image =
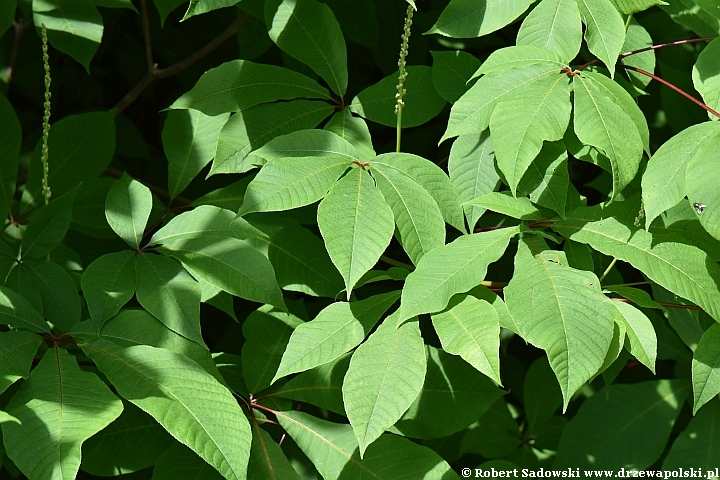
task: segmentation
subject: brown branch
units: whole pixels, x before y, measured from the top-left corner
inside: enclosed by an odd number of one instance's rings
[[[8,65],[6,68],[6,73],[8,89],[10,88],[11,83],[15,67],[17,63],[22,38],[25,32],[33,23],[33,18],[28,18],[30,19],[18,21],[17,20],[13,21],[13,25],[15,33],[13,44],[9,59]]]
[[[147,5],[147,0],[140,0],[140,6],[142,29],[145,47],[145,52],[148,71],[152,71],[156,69],[156,65],[153,60],[152,47],[150,32],[150,24]]]
[[[248,13],[243,13],[236,18],[224,31],[202,48],[183,60],[171,66],[159,70],[154,63],[149,68],[147,72],[135,86],[118,103],[114,108],[116,117],[126,109],[126,108],[134,102],[139,96],[153,81],[170,77],[179,73],[190,67],[213,51],[235,34],[241,25],[248,19]],[[147,46],[149,42],[146,46],[146,56],[149,49]]]
[[[637,72],[659,82],[668,87],[717,117],[720,118],[720,113],[719,113],[683,90],[667,81],[651,73],[636,67],[628,65],[618,64],[618,67]]]

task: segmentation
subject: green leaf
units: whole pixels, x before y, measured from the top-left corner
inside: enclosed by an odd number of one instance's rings
[[[665,142],[651,157],[646,170],[642,178],[642,194],[646,220],[645,224],[648,229],[655,218],[681,201],[686,194],[686,175],[687,166],[692,159],[700,155],[707,155],[709,151],[716,151],[720,146],[720,122],[706,122],[689,127]]]
[[[454,51],[431,51],[433,59],[432,72],[432,81],[438,94],[451,104],[455,102],[468,90],[470,79],[480,66],[480,61],[470,54],[459,50]]]
[[[335,184],[328,194],[318,205],[318,225],[331,260],[343,277],[346,287],[346,292],[348,299],[354,286],[363,275],[374,266],[389,244],[394,232],[393,213],[379,189],[374,185],[373,178],[362,168],[355,168]]]
[[[242,215],[254,212],[287,210],[311,204],[323,198],[341,175],[351,164],[346,158],[334,156],[327,157],[279,158],[267,163],[248,186],[243,204],[237,214]]]
[[[193,201],[191,205],[195,206],[206,205],[211,205],[235,211],[239,209],[244,199],[244,196],[247,186],[254,176],[249,175],[244,177],[240,180],[224,187],[219,188],[208,193]]]
[[[232,211],[211,205],[200,205],[192,210],[180,214],[173,218],[164,226],[153,235],[148,245],[162,245],[168,248],[181,248],[189,240],[210,236],[224,238],[238,235],[238,231],[231,226],[237,215]]]
[[[492,305],[486,301],[468,295],[460,297],[456,300],[452,301],[447,309],[439,313],[432,315],[432,323],[437,333],[444,351],[450,354],[458,355],[479,371],[501,385],[499,352],[500,344],[500,326],[498,313]]]
[[[587,145],[591,145],[601,150],[608,158],[612,165],[613,187],[613,197],[621,192],[634,178],[638,170],[643,153],[643,145],[642,138],[632,117],[617,103],[617,99],[607,94],[606,85],[601,79],[602,75],[583,71],[583,75],[575,75],[573,82],[574,92],[574,130],[579,140]]]
[[[643,470],[652,465],[660,456],[664,449],[676,418],[689,392],[689,384],[680,380],[661,380],[630,384],[611,385],[598,394],[594,395],[583,403],[575,417],[565,427],[552,469],[581,468],[610,470],[631,469]]]
[[[654,42],[648,31],[641,25],[637,21],[633,20],[627,29],[626,34],[625,42],[622,49],[623,52],[638,50],[652,46]],[[655,71],[656,61],[654,50],[649,50],[632,55],[623,59],[621,63],[639,68],[651,73]],[[632,70],[625,70],[634,86],[640,89],[644,89],[653,79]]]
[[[248,478],[261,479],[286,480],[300,480],[300,477],[286,457],[279,445],[274,441],[270,435],[259,427],[258,422],[253,422],[252,427],[253,439],[248,468]]]
[[[16,328],[25,328],[34,332],[40,333],[50,331],[49,327],[38,312],[28,302],[25,298],[6,287],[0,287],[0,324],[10,325]]]
[[[349,365],[351,354],[348,353],[333,361],[300,374],[289,380],[276,392],[278,396],[312,404],[341,415],[345,415],[342,393],[342,384]]]
[[[299,130],[314,128],[324,119],[333,112],[333,107],[325,102],[302,100],[295,101],[257,105],[242,112],[235,113],[221,130],[218,138],[212,166],[208,176],[221,173],[242,173],[256,167],[251,161],[260,161],[251,152],[258,149],[274,138]]]
[[[81,283],[83,295],[87,303],[89,313],[98,331],[107,320],[117,314],[121,307],[133,297],[137,286],[136,261],[134,253],[129,250],[104,255],[98,258],[87,267],[82,276]]]
[[[172,438],[157,422],[133,404],[123,401],[123,411],[121,415],[104,429],[90,438],[83,444],[81,469],[91,474],[101,476],[115,476],[147,468],[153,465],[160,454],[171,444]]]
[[[399,292],[390,292],[355,302],[336,302],[326,307],[311,321],[300,325],[294,329],[272,382],[293,373],[301,372],[333,361],[357,346],[363,341],[380,318],[399,298]]]
[[[0,333],[0,393],[4,392],[11,385],[20,378],[28,378],[33,359],[42,341],[41,337],[33,333],[21,331],[9,331]]]
[[[445,99],[438,94],[432,80],[432,68],[428,66],[408,66],[406,69],[407,77],[403,85],[407,92],[403,99],[404,105],[402,119],[402,127],[407,128],[421,125],[436,117],[442,110],[446,103]],[[399,72],[397,71],[382,79],[377,83],[362,90],[353,100],[349,107],[351,111],[371,121],[388,126],[395,127],[397,123],[397,118],[394,112],[394,108],[397,102],[395,95]]]
[[[32,3],[34,23],[37,29],[43,24],[47,27],[49,43],[58,50],[69,55],[81,64],[89,74],[90,63],[101,42],[103,34],[103,19],[93,2],[80,2],[73,0],[34,0]]]
[[[628,15],[646,10],[654,6],[665,5],[669,4],[661,0],[611,0],[611,1],[620,13],[626,14]]]
[[[625,326],[627,338],[629,342],[630,346],[629,350],[638,360],[655,374],[655,364],[657,356],[657,337],[651,321],[638,309],[628,304],[621,302],[612,302],[619,314],[614,318],[621,320]]]
[[[581,15],[586,26],[585,38],[589,51],[603,61],[609,70],[614,77],[615,65],[622,48],[626,36],[624,22],[611,0],[577,0]]]
[[[198,283],[185,270],[181,265],[169,258],[159,255],[142,253],[137,256],[136,265],[138,282],[136,294],[138,302],[169,329],[199,344],[204,345],[200,327],[200,309],[201,289]]]
[[[112,187],[107,196],[105,213],[108,223],[115,232],[132,247],[139,250],[145,228],[152,209],[152,195],[148,187],[130,177],[126,172]]]
[[[166,350],[144,345],[125,347],[117,346],[106,340],[100,339],[83,346],[86,352],[123,397],[151,415],[175,438],[189,447],[214,467],[229,480],[245,478],[251,440],[250,426],[243,412],[230,392],[197,364],[183,356]]]
[[[546,218],[546,215],[535,207],[530,200],[524,197],[514,197],[508,192],[492,192],[480,196],[462,204],[464,205],[475,206],[515,218],[525,220],[540,220]]]
[[[95,238],[110,239],[115,239],[116,235],[109,225],[105,215],[105,204],[108,193],[117,180],[112,178],[101,177],[86,181],[80,186],[73,202],[72,219],[71,229],[80,231]]]
[[[122,413],[122,403],[95,374],[82,371],[74,358],[65,350],[56,347],[48,350],[38,365],[7,405],[7,413],[17,418],[22,424],[3,423],[2,430],[7,454],[21,471],[30,478],[75,478],[81,462],[81,446],[84,441],[104,428]]]
[[[375,441],[385,430],[397,422],[403,414],[411,405],[421,390],[424,380],[427,364],[425,349],[417,322],[408,322],[396,329],[396,316],[391,316],[383,322],[364,344],[359,347],[353,355],[343,383],[343,399],[346,411],[359,445],[361,459],[370,445]]]
[[[645,291],[638,288],[619,286],[609,286],[603,293],[607,293],[608,291],[617,293],[641,307],[646,308],[654,308],[667,311],[661,304],[651,299],[650,295]]]
[[[332,263],[323,243],[320,238],[299,224],[289,219],[274,218],[270,219],[253,218],[252,227],[257,227],[257,235],[248,236],[245,240],[266,255],[273,266],[279,286],[285,290],[302,292],[309,295],[336,298],[344,288],[342,278]]]
[[[451,0],[431,29],[426,34],[435,33],[450,37],[461,38],[479,37],[495,31],[511,23],[521,15],[532,4],[532,0],[483,0],[479,2],[472,0]]]
[[[704,408],[700,409],[674,441],[663,462],[662,469],[668,471],[682,468],[689,469],[700,469],[704,472],[710,472],[714,471],[716,459],[720,453],[720,439],[716,432],[719,402],[716,398]]]
[[[574,269],[566,265],[566,261],[537,237],[526,236],[519,245],[512,279],[504,291],[508,308],[520,329],[520,334],[526,341],[547,352],[550,364],[558,379],[566,408],[572,396],[584,383],[595,375],[602,366],[613,335],[613,310],[609,301],[602,295],[597,278],[593,273]]]
[[[186,3],[186,0],[153,0],[160,16],[160,20],[161,26],[164,26],[165,21],[170,13],[177,8],[182,4]]]
[[[181,21],[187,20],[188,18],[221,8],[233,6],[241,0],[190,0],[187,11]]]
[[[461,359],[430,346],[426,346],[428,355],[427,370],[422,390],[408,410],[392,429],[407,437],[426,439],[444,437],[455,433],[469,426],[488,410],[493,403],[505,394],[495,384]],[[437,412],[444,412],[439,416]]]
[[[500,185],[500,177],[495,168],[494,150],[489,131],[486,130],[479,134],[460,135],[454,142],[451,149],[448,162],[449,175],[461,202],[467,202],[482,195],[493,192]],[[472,233],[478,220],[486,210],[480,207],[464,204],[463,208],[469,229]]]
[[[370,133],[366,122],[361,118],[353,116],[350,109],[343,109],[332,116],[323,128],[334,133],[347,141],[355,147],[357,151],[360,161],[366,162],[374,158],[376,154],[374,150]]]
[[[109,166],[114,154],[116,136],[113,111],[102,111],[68,116],[53,124],[48,144],[52,155],[48,177],[48,182],[54,199],[70,191],[83,181],[97,177]],[[40,159],[40,148],[36,148],[29,170],[26,189],[23,193],[22,201],[24,210],[38,206],[44,202],[42,191],[43,168]]]
[[[525,376],[523,384],[523,398],[528,426],[528,431],[534,433],[539,432],[547,421],[553,416],[563,403],[562,393],[556,380],[555,375],[546,357],[541,357],[532,363]]]
[[[56,247],[64,238],[71,223],[73,203],[77,189],[57,198],[37,211],[31,220],[23,236],[21,250],[23,259],[39,258],[46,255]]]
[[[361,458],[352,428],[348,425],[333,423],[319,419],[302,412],[288,411],[278,413],[278,421],[318,469],[324,480],[347,480],[361,478],[368,475],[374,478],[390,479],[407,478],[422,478],[426,480],[446,480],[458,478],[451,468],[439,455],[429,448],[417,444],[399,436],[386,434],[380,436],[375,443],[369,446]]]
[[[162,141],[165,154],[168,160],[168,184],[170,197],[174,198],[181,193],[209,162],[213,159],[221,130],[229,118],[229,114],[222,114],[215,116],[208,116],[197,110],[187,109],[189,110],[169,111],[162,130]]]
[[[462,210],[459,197],[452,183],[445,172],[433,162],[416,155],[404,153],[388,153],[377,156],[370,164],[375,167],[381,166],[393,168],[409,177],[419,184],[434,198],[440,209],[445,221],[461,232],[465,232],[465,228]]]
[[[518,185],[518,192],[528,196],[533,203],[551,209],[564,217],[568,206],[571,193],[571,187],[568,168],[568,154],[564,142],[546,142],[538,155],[528,168]]]
[[[674,293],[695,303],[716,319],[720,319],[720,267],[710,261],[707,254],[698,248],[687,244],[671,242],[656,243],[652,234],[633,226],[633,219],[637,211],[637,202],[632,201],[629,206],[621,204],[611,206],[605,209],[601,207],[579,208],[570,213],[567,219],[554,224],[553,228],[566,237],[578,242],[587,244],[604,254],[628,262],[640,270],[651,280]]]
[[[520,27],[517,37],[517,45],[530,45],[544,48],[556,53],[566,62],[572,61],[579,54],[582,38],[582,24],[577,0],[542,0],[525,19]]]
[[[12,204],[16,186],[16,181],[18,170],[18,157],[20,150],[22,139],[22,132],[20,123],[12,106],[5,96],[0,93],[0,122],[4,127],[0,132],[0,157],[2,161],[0,165],[0,214],[6,215]],[[11,25],[16,8],[13,1],[8,2],[4,2],[2,8],[8,8],[12,5],[12,11],[9,16]],[[2,25],[0,25],[0,32],[3,31]],[[0,17],[4,14],[0,12]]]
[[[693,206],[699,221],[707,232],[716,239],[720,239],[720,194],[712,181],[714,175],[712,157],[707,157],[710,153],[704,145],[693,159],[688,162],[685,181],[688,201]]]
[[[452,107],[447,129],[442,138],[441,142],[454,136],[479,133],[485,130],[490,124],[491,116],[496,106],[504,100],[510,99],[528,86],[546,77],[557,77],[559,72],[557,65],[549,63],[528,65],[522,69],[499,71],[482,76]]]
[[[17,7],[16,0],[11,0],[4,2],[0,8],[0,37],[12,25]]]
[[[275,160],[293,157],[308,157],[312,158],[325,157],[355,161],[360,157],[351,143],[338,135],[328,130],[307,129],[305,130],[295,131],[272,140],[253,154],[268,160]]]
[[[254,63],[247,60],[233,60],[211,69],[204,73],[193,88],[175,101],[168,109],[194,109],[213,116],[228,112],[240,111],[262,103],[299,98],[315,98],[326,99],[330,98],[329,92],[311,79],[303,75],[282,67]]]
[[[371,171],[380,191],[391,208],[397,225],[396,236],[412,261],[415,264],[429,251],[445,244],[445,230],[443,216],[437,204],[429,192],[411,178],[395,169],[386,167],[380,163],[374,164]]]
[[[44,315],[48,321],[61,331],[66,332],[70,330],[72,326],[81,321],[81,304],[76,283],[67,271],[58,264],[50,262],[44,262],[35,264],[27,263],[31,276],[41,295]]]
[[[464,236],[427,254],[419,263],[415,271],[408,276],[403,291],[399,318],[400,322],[423,313],[433,313],[445,309],[453,294],[466,292],[483,281],[489,264],[499,259],[505,251],[511,238],[520,231],[520,227],[510,227],[497,230]]]
[[[170,248],[162,247],[163,252],[179,259],[192,274],[217,287],[231,294],[253,301],[272,304],[285,310],[285,304],[271,264],[264,255],[242,240],[232,237],[215,237],[209,236],[191,239]]]
[[[348,81],[346,44],[340,26],[330,8],[325,4],[312,0],[273,0],[265,2],[265,17],[269,36],[285,53],[306,64],[316,73],[323,78],[334,92],[342,97],[345,93]]]
[[[545,48],[529,45],[517,45],[496,50],[484,61],[482,65],[474,74],[473,78],[483,75],[511,70],[515,70],[537,65],[552,65],[557,74],[562,69],[566,67],[566,63],[555,53]]]
[[[511,415],[507,403],[502,399],[498,399],[483,416],[478,419],[478,425],[468,430],[461,440],[460,454],[471,453],[477,453],[486,458],[496,458],[506,456],[517,450],[521,444],[522,440],[518,425]]]
[[[11,289],[28,301],[32,308],[43,316],[43,303],[41,294],[39,289],[31,275],[30,270],[24,263],[18,264],[16,261],[14,267],[9,274],[5,282],[5,286]]]
[[[694,399],[693,406],[693,415],[706,403],[714,398],[720,391],[720,370],[717,368],[720,363],[720,326],[714,324],[704,333],[694,352],[692,364],[692,378]]]
[[[279,311],[266,304],[250,314],[243,324],[242,330],[245,341],[242,348],[242,370],[249,393],[255,394],[270,386],[280,364],[293,330],[304,323],[301,319],[294,315]]]
[[[214,468],[190,449],[178,442],[174,442],[158,457],[153,468],[152,480],[194,480],[202,478],[208,480],[222,480],[224,477]],[[246,478],[244,477],[228,477],[231,478]]]

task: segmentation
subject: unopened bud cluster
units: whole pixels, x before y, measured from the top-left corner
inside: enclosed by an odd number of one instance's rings
[[[46,26],[43,24],[41,25],[43,48],[43,61],[45,73],[44,81],[45,89],[44,99],[43,132],[43,140],[41,156],[41,160],[43,168],[42,192],[45,199],[45,203],[48,203],[51,195],[51,191],[48,182],[48,176],[49,172],[48,159],[49,155],[48,142],[50,127],[50,110],[51,106],[50,102],[51,94],[50,89],[51,81],[48,50],[48,39]]]
[[[397,92],[395,95],[397,102],[395,108],[395,113],[398,114],[398,112],[404,105],[403,98],[407,92],[404,86],[405,79],[407,78],[406,63],[405,59],[408,53],[408,48],[409,38],[411,34],[412,19],[414,10],[412,6],[408,6],[407,13],[402,39],[400,57],[399,62],[398,60],[399,72],[398,85],[396,86]]]

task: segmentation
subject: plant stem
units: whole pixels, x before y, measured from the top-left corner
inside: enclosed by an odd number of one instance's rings
[[[402,38],[400,57],[398,62],[399,70],[398,85],[396,86],[397,92],[395,96],[397,101],[395,107],[395,112],[397,116],[396,139],[396,152],[400,152],[401,146],[402,112],[404,105],[403,97],[405,96],[406,90],[404,87],[404,83],[407,77],[406,64],[406,58],[408,51],[408,45],[411,32],[412,19],[414,11],[413,6],[408,6]]]
[[[613,268],[617,261],[617,258],[614,257],[610,264],[599,278],[599,281],[602,282],[602,281],[607,275],[611,270]]]
[[[392,266],[406,269],[412,271],[416,268],[413,265],[402,262],[399,261],[385,255],[380,255],[380,261]]]
[[[633,18],[633,14],[629,14],[626,20],[625,25],[625,27],[626,33],[629,28],[632,22]]]
[[[619,284],[607,285],[603,287],[607,289],[615,287],[629,287],[643,285],[647,285],[651,283],[652,282],[646,281],[642,281],[640,282],[636,282]]]
[[[41,160],[43,169],[42,191],[45,201],[45,206],[50,202],[51,192],[48,182],[49,166],[48,161],[49,157],[48,138],[49,139],[51,106],[50,102],[51,94],[50,89],[51,81],[48,50],[48,39],[47,30],[45,24],[41,24],[43,63],[45,72],[44,83],[45,87],[44,100],[44,107]]]

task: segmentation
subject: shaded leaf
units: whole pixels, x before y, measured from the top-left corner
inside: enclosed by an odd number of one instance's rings
[[[0,122],[4,127],[0,132],[0,157],[2,161],[0,165],[0,214],[6,215],[12,204],[15,191],[18,168],[18,160],[22,139],[22,132],[20,123],[12,106],[5,96],[0,93]],[[3,3],[2,9],[12,10],[9,16],[8,27],[12,22],[16,8],[13,1]],[[3,12],[0,12],[0,22],[3,21]],[[4,30],[0,23],[0,36]]]
[[[720,454],[720,441],[715,428],[718,418],[718,409],[720,402],[716,399],[698,411],[695,417],[691,419],[687,426],[674,441],[663,462],[662,469],[667,470],[699,468],[704,472],[711,472],[715,469],[716,460]]]
[[[23,258],[38,258],[48,254],[63,240],[71,223],[73,203],[77,189],[57,198],[37,211],[31,220],[23,236],[21,250]]]
[[[478,2],[471,0],[451,0],[434,25],[427,33],[436,33],[450,37],[462,38],[479,37],[500,29],[514,21],[519,16],[532,4],[532,0],[483,0]]]
[[[476,58],[468,53],[458,50],[454,51],[431,51],[433,59],[432,72],[432,81],[438,94],[450,103],[454,103],[466,92],[469,87],[468,83],[473,75],[480,66],[480,61]]]
[[[37,286],[42,300],[44,316],[57,328],[65,332],[69,331],[72,326],[81,320],[81,304],[76,283],[67,271],[58,264],[50,262],[44,262],[36,264],[27,264],[33,281]]]
[[[104,255],[98,258],[87,267],[81,278],[82,291],[91,317],[99,331],[105,321],[117,314],[121,307],[133,297],[137,285],[136,262],[134,253],[129,250]]]
[[[475,206],[515,218],[525,220],[540,220],[546,217],[543,213],[534,206],[530,200],[524,197],[514,197],[508,192],[491,192],[475,198],[463,204],[464,205]]]
[[[50,330],[43,318],[28,302],[25,298],[6,287],[0,287],[0,324],[10,325],[16,328],[24,328],[36,332],[47,332]]]
[[[655,373],[655,363],[657,356],[657,338],[651,321],[638,309],[628,304],[621,302],[612,302],[620,316],[615,319],[622,319],[630,346],[629,350],[639,361]]]
[[[36,352],[42,341],[41,337],[33,333],[21,331],[10,331],[0,333],[0,393],[4,392],[7,388],[20,378],[28,378],[33,359]]]
[[[289,380],[276,392],[278,396],[312,404],[339,414],[345,415],[342,393],[342,384],[349,365],[351,354],[347,353],[335,360],[302,373]]]
[[[269,434],[260,428],[257,422],[253,422],[252,427],[253,439],[248,468],[248,479],[261,480],[267,479],[276,480],[300,480],[300,478],[290,463],[280,447],[272,438]]]
[[[152,480],[193,480],[201,478],[208,480],[219,480],[226,478],[222,475],[194,452],[182,444],[173,442],[158,458],[154,466]]]
[[[376,154],[374,150],[370,133],[366,122],[361,118],[353,116],[350,109],[343,109],[333,115],[323,128],[334,133],[342,138],[346,140],[356,148],[360,160],[366,162],[374,158]]]
[[[706,403],[714,398],[720,391],[720,370],[717,368],[720,363],[720,326],[713,325],[703,334],[694,351],[692,366],[692,377],[694,401],[693,404],[693,415]]]
[[[148,187],[130,177],[124,172],[122,177],[112,186],[107,196],[105,213],[108,223],[115,232],[132,247],[139,250],[145,228],[152,210],[152,195]]]

